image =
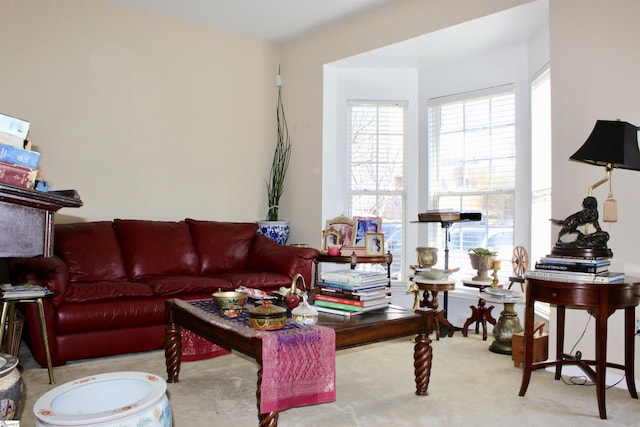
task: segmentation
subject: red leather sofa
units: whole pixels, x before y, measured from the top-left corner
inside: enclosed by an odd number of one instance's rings
[[[294,275],[301,272],[306,282],[310,284],[313,260],[318,254],[317,249],[282,246],[259,234],[255,223],[220,222],[189,219],[178,222],[120,219],[116,220],[55,225],[54,236],[54,257],[11,258],[7,264],[12,283],[37,283],[55,292],[55,297],[45,300],[45,311],[52,362],[55,367],[68,361],[159,349],[163,347],[165,323],[164,302],[168,298],[197,299],[208,298],[217,290],[234,290],[241,285],[269,291],[290,286]],[[35,304],[25,304],[20,308],[26,317],[25,340],[40,366],[47,366]]]

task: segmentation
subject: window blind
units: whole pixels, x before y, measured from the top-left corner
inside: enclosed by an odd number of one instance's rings
[[[429,209],[449,209],[459,211],[478,211],[482,213],[482,222],[456,223],[450,230],[449,252],[449,267],[470,268],[467,252],[469,248],[484,247],[498,252],[498,257],[510,261],[513,248],[513,235],[515,200],[515,94],[513,84],[475,92],[429,100],[428,115],[428,167]],[[429,230],[429,244],[441,248],[444,236],[438,223]]]
[[[350,216],[369,216],[382,218],[382,231],[385,235],[385,251],[390,251],[394,258],[392,268],[393,279],[400,279],[403,273],[404,257],[403,248],[404,236],[405,198],[406,112],[407,106],[406,102],[375,101],[354,101],[348,101],[349,142],[347,150],[349,170],[348,204]]]

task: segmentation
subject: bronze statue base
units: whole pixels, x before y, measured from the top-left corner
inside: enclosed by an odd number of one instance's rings
[[[553,256],[571,257],[586,258],[594,258],[599,257],[610,258],[614,256],[610,248],[587,248],[565,247],[557,247],[557,246],[552,249],[551,254]]]

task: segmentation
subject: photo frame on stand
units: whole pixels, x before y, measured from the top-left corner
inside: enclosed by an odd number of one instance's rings
[[[339,239],[337,244],[341,246],[351,246],[353,241],[354,233],[355,233],[356,221],[343,215],[326,221],[325,231],[334,230],[339,233]]]
[[[365,252],[367,256],[384,256],[384,233],[371,233],[369,232],[365,234]]]
[[[323,230],[323,239],[322,252],[327,252],[329,246],[339,245],[340,238],[340,234],[336,229]]]
[[[354,246],[365,246],[365,233],[370,232],[376,233],[381,232],[382,221],[382,217],[370,217],[356,216],[353,218],[356,223],[356,231],[354,241]]]

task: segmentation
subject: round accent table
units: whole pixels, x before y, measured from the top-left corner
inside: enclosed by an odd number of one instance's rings
[[[447,292],[455,289],[455,282],[449,279],[443,280],[433,280],[416,277],[412,279],[418,290],[423,290],[423,297],[419,304],[421,307],[425,307],[433,309],[435,313],[434,321],[435,321],[436,340],[439,340],[441,333],[441,327],[445,327],[448,328],[447,336],[452,337],[455,330],[454,326],[450,323],[446,317],[446,309],[439,310],[438,292]]]
[[[485,301],[496,304],[503,304],[504,308],[499,317],[494,327],[492,332],[495,339],[490,346],[489,350],[496,353],[508,355],[512,355],[512,338],[515,333],[522,332],[524,329],[521,324],[517,313],[515,309],[515,305],[524,303],[523,295],[506,289],[498,288],[487,288],[484,293],[484,297]]]

